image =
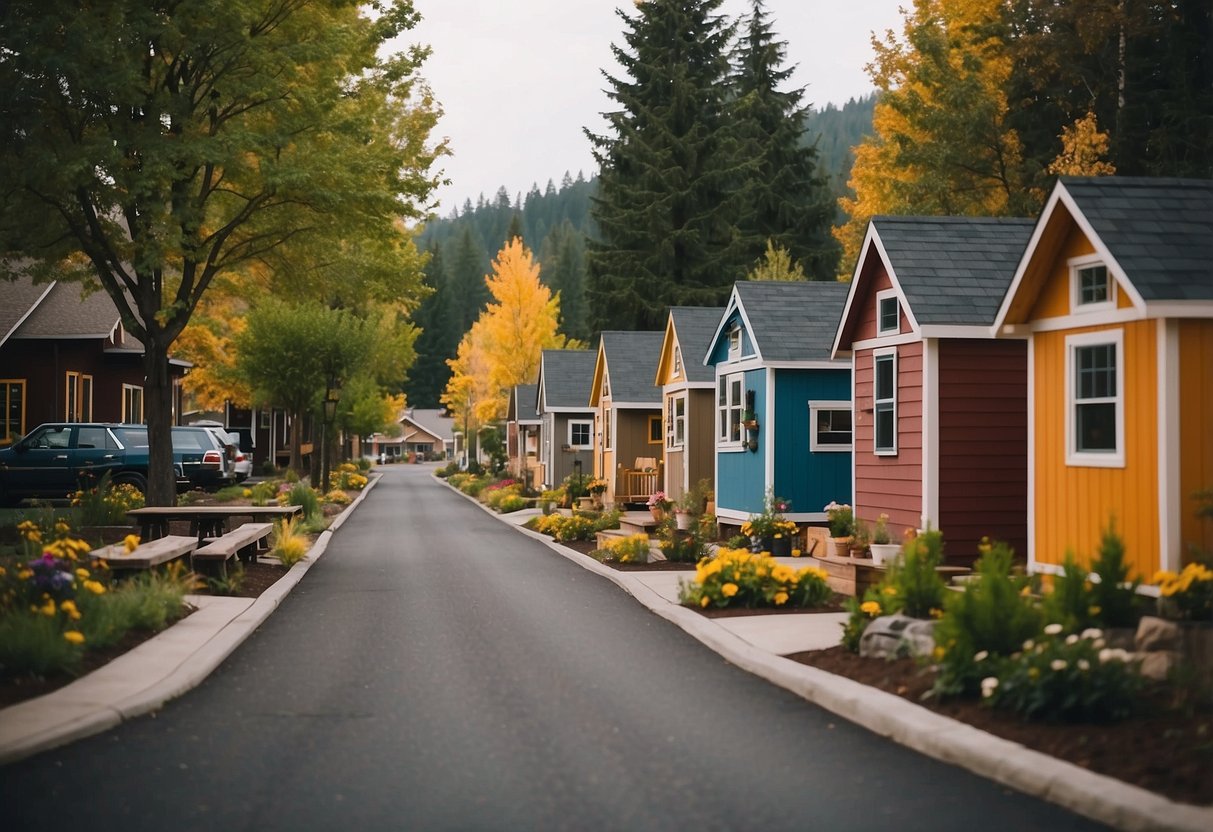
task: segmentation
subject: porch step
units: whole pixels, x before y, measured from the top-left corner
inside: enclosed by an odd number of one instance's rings
[[[623,532],[625,536],[640,533],[646,533],[653,537],[659,524],[652,516],[651,512],[628,511],[621,514],[619,531]]]

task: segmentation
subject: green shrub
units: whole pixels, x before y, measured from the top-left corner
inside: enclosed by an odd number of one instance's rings
[[[925,619],[939,615],[942,611],[944,595],[947,591],[946,584],[935,569],[941,564],[944,543],[942,532],[929,529],[903,545],[901,552],[889,567],[882,586],[892,588],[894,612],[899,611],[910,617]]]
[[[448,464],[436,470],[435,475],[441,478],[448,478],[457,473],[459,473],[459,464],[455,461],[450,461]]]
[[[1077,634],[1063,635],[1064,625],[1055,622],[1045,627],[1044,632],[1038,639],[1025,641],[1021,651],[1007,658],[990,662],[990,674],[981,680],[982,697],[995,707],[1008,709],[1026,718],[1070,722],[1105,722],[1129,717],[1136,709],[1143,683],[1130,654],[1123,650],[1106,647],[1100,630],[1092,628]]]
[[[867,589],[862,601],[852,597],[844,600],[844,607],[848,614],[848,618],[843,624],[843,632],[841,644],[853,653],[858,653],[862,635],[871,621],[881,616],[894,614],[901,609],[895,588],[883,584]]]
[[[246,488],[241,485],[230,485],[218,490],[214,495],[216,500],[224,502],[233,500],[242,499],[245,495]]]
[[[304,482],[296,482],[286,493],[286,505],[298,505],[303,508],[304,516],[309,521],[321,515],[320,501],[316,491]]]
[[[263,481],[253,485],[249,490],[252,505],[257,506],[263,506],[275,498],[277,491],[277,483],[269,481]]]
[[[71,643],[64,638],[64,629],[55,618],[37,614],[14,612],[7,612],[0,616],[0,664],[5,676],[13,677],[33,674],[41,676],[72,672],[78,667],[84,652],[84,645]]]
[[[643,532],[626,537],[611,539],[603,548],[592,551],[590,555],[601,561],[606,560],[613,560],[622,563],[647,563],[651,549],[649,536]]]
[[[279,519],[274,522],[271,543],[270,555],[276,558],[285,566],[290,567],[306,556],[310,548],[308,539],[300,533],[302,525],[295,517]]]
[[[300,481],[300,475],[292,468],[287,468],[284,473],[283,477],[285,481],[291,485]]]
[[[1134,627],[1141,615],[1143,599],[1136,593],[1141,581],[1128,582],[1128,567],[1124,561],[1124,545],[1111,525],[1104,532],[1090,573],[1077,563],[1072,553],[1067,553],[1063,562],[1062,573],[1054,577],[1052,592],[1045,597],[1045,613],[1048,620],[1062,624],[1067,633],[1093,627]],[[1097,576],[1098,580],[1092,580],[1092,575]]]
[[[139,489],[128,483],[112,484],[110,472],[107,471],[94,488],[77,490],[72,497],[72,505],[80,509],[80,524],[88,526],[119,525],[126,523],[126,513],[130,510],[143,507],[145,503],[144,495]]]
[[[983,543],[983,553],[976,565],[976,580],[966,583],[963,592],[949,594],[945,602],[944,613],[935,631],[939,671],[934,690],[942,695],[976,694],[987,669],[974,657],[1007,656],[1019,650],[1023,642],[1041,631],[1041,615],[1033,599],[1023,593],[1032,589],[1029,578],[1012,576],[1013,550],[1004,543],[997,542],[992,545]]]
[[[239,594],[243,585],[245,577],[245,571],[242,563],[238,562],[232,567],[228,568],[224,576],[210,576],[206,578],[206,583],[211,594],[222,596],[235,596]]]
[[[511,513],[528,507],[528,500],[520,495],[514,495],[508,495],[499,501],[497,506],[497,510],[502,513]]]
[[[365,473],[371,470],[372,464],[370,459],[366,457],[359,457],[355,463],[359,472]]]

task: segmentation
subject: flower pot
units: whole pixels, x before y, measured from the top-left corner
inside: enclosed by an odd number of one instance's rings
[[[691,512],[676,510],[675,515],[676,526],[678,530],[689,530],[691,525]]]
[[[586,496],[578,498],[578,507],[585,510],[592,509],[594,502],[594,498]]]
[[[653,519],[658,522],[662,522],[665,518],[666,514],[664,509],[655,506],[651,506],[650,511]]]
[[[772,556],[777,557],[791,557],[792,545],[792,539],[787,536],[773,537],[767,541],[769,550]]]
[[[899,544],[890,543],[882,544],[872,543],[869,547],[871,554],[873,565],[879,565],[891,562],[897,555],[900,550]]]
[[[849,557],[856,559],[868,559],[868,551],[867,546],[852,544],[849,549]]]
[[[849,557],[849,551],[852,540],[851,536],[845,537],[832,537],[829,539],[832,547],[832,553],[834,557],[845,558]]]

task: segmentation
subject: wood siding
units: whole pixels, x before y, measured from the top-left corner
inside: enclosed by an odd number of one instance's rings
[[[725,510],[746,513],[758,513],[762,511],[765,492],[765,442],[769,441],[769,430],[759,429],[757,450],[717,451],[717,476],[716,487],[718,511]],[[767,423],[766,404],[766,370],[745,371],[744,388],[755,392],[755,414],[761,426]]]
[[[1207,552],[1213,551],[1213,518],[1199,518],[1196,514],[1198,504],[1194,497],[1196,492],[1213,487],[1213,320],[1186,320],[1178,322],[1180,359],[1179,378],[1180,455],[1181,539],[1183,546],[1183,563],[1192,559],[1192,546]]]
[[[877,456],[874,452],[873,350],[856,351],[854,364],[855,382],[854,418],[855,490],[856,515],[872,521],[882,513],[889,514],[889,525],[899,533],[903,528],[917,528],[922,521],[922,387],[923,343],[916,342],[897,346],[897,391],[896,414],[897,452],[896,456]]]
[[[769,426],[774,432],[774,494],[790,501],[792,513],[821,513],[831,500],[850,504],[852,496],[850,452],[833,451],[811,452],[811,422],[809,418],[809,403],[813,401],[850,401],[850,372],[846,370],[803,370],[779,369],[774,371],[776,389],[774,418]]]
[[[715,489],[715,473],[714,469],[715,449],[715,391],[711,389],[693,389],[688,391],[686,452],[687,478],[685,482],[688,487],[693,487],[701,480],[707,480],[711,488]]]
[[[876,296],[878,292],[892,288],[893,285],[882,260],[874,258],[876,263],[873,278],[867,282],[867,288],[859,290],[857,297],[853,299],[856,321],[853,340],[858,341],[876,338],[878,330]],[[904,333],[911,331],[905,308],[899,308],[899,332]],[[844,348],[850,348],[848,343]]]
[[[1032,468],[1035,480],[1033,557],[1038,563],[1060,565],[1069,550],[1081,564],[1090,564],[1104,528],[1113,520],[1126,545],[1126,558],[1135,575],[1149,581],[1159,565],[1158,376],[1156,320],[1146,320],[1117,325],[1038,333],[1034,335],[1034,442]],[[1124,380],[1124,468],[1073,467],[1066,463],[1066,389],[1070,382],[1065,376],[1065,337],[1079,332],[1123,330]]]
[[[958,339],[939,341],[938,394],[938,485],[939,527],[945,534],[949,561],[975,559],[982,536],[1009,543],[1022,558],[1027,556],[1027,475],[1028,471],[1027,398],[1027,342],[1022,340],[980,340]]]
[[[650,416],[661,416],[659,408],[652,409],[624,409],[616,411],[616,432],[613,438],[614,450],[607,472],[604,477],[608,483],[608,494],[617,494],[617,476],[620,468],[631,468],[638,457],[651,457],[660,462],[662,447],[657,444],[648,444],[648,421]]]

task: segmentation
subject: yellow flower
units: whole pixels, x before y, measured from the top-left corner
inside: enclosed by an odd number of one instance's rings
[[[710,600],[709,596],[703,595],[700,603],[701,607],[705,608],[710,604]]]
[[[775,604],[778,606],[786,603],[789,597],[786,592],[780,591],[775,594],[773,599]]]
[[[29,569],[23,569],[17,572],[17,578],[20,580],[26,580],[33,576],[33,571]]]
[[[6,569],[2,566],[0,566],[0,577],[4,577],[7,573]]]
[[[76,569],[75,573],[77,577],[82,579],[86,579],[90,577],[90,572],[86,569],[81,567]]]
[[[889,596],[893,596],[897,594],[897,589],[892,586],[884,586],[881,591],[883,595]]]
[[[881,613],[881,606],[879,602],[875,601],[865,601],[860,606],[860,611],[867,615],[875,617]]]
[[[243,490],[242,495],[245,498],[250,498],[252,495],[252,490],[247,488]]]
[[[70,600],[63,601],[60,605],[60,609],[66,613],[73,620],[78,620],[82,617],[74,601]]]
[[[798,548],[793,548],[791,553],[793,558],[798,558],[802,556],[802,550]]]
[[[1092,617],[1097,617],[1101,612],[1101,607],[1097,605],[1091,605],[1088,609],[1088,615]]]
[[[128,534],[123,540],[123,545],[127,553],[134,552],[136,548],[140,545],[140,536],[135,534]]]
[[[77,644],[78,645],[84,643],[85,639],[84,635],[78,631],[72,630],[63,632],[64,639],[73,644]]]
[[[86,590],[96,595],[100,595],[106,592],[104,585],[97,581],[93,580],[86,580],[83,585]]]
[[[54,616],[56,612],[56,605],[53,599],[47,599],[44,605],[37,610],[42,614],[48,616]]]
[[[945,658],[946,654],[946,649],[942,646],[936,646],[933,650],[933,657],[935,661],[941,661]]]
[[[1020,596],[1027,597],[1031,595],[1031,585],[1025,585],[1020,592]]]
[[[727,598],[733,597],[738,591],[738,587],[735,583],[729,582],[722,585],[721,590],[722,594]]]
[[[942,618],[943,614],[943,610],[936,608],[932,608],[928,611],[931,618],[936,619]]]

